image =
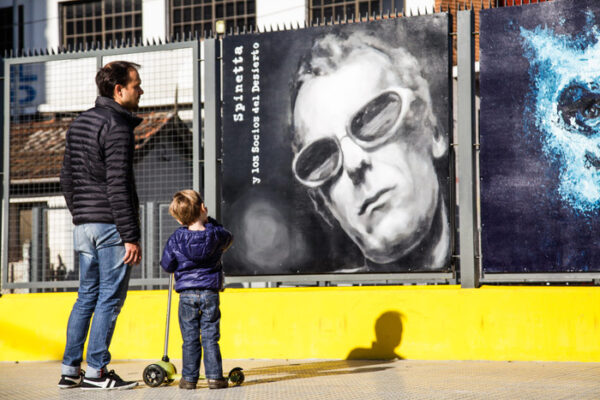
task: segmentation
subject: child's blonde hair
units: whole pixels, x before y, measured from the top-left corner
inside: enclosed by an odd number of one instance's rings
[[[197,221],[201,215],[203,200],[200,194],[193,190],[189,189],[180,191],[174,194],[172,201],[169,207],[169,213],[183,225],[188,226]]]

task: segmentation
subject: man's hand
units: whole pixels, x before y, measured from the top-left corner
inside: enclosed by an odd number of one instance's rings
[[[124,263],[128,264],[133,265],[139,264],[142,258],[141,246],[137,243],[124,243],[126,252],[123,259]]]

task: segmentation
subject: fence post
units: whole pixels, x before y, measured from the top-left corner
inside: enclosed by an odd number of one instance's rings
[[[44,253],[45,237],[44,233],[45,229],[44,225],[43,208],[37,206],[32,208],[32,223],[31,221],[32,232],[30,252],[31,252],[30,263],[30,273],[29,282],[37,283],[45,281],[45,270]],[[43,289],[31,289],[32,292],[41,292]]]
[[[458,80],[457,107],[458,153],[459,211],[460,276],[462,288],[477,288],[479,284],[480,273],[476,255],[477,240],[475,236],[477,229],[475,158],[476,143],[474,90],[475,86],[474,58],[474,15],[473,10],[458,11],[457,26],[457,64]]]
[[[221,149],[220,142],[221,138],[220,85],[220,39],[206,39],[204,42],[204,73],[203,77],[204,99],[204,200],[209,210],[209,214],[218,219],[220,218],[220,169],[218,164]]]
[[[0,57],[0,126],[2,130],[2,136],[0,139],[0,237],[0,289],[2,289],[3,285],[8,282],[8,239],[7,234],[8,200],[8,192],[7,175],[6,171],[8,162],[8,157],[5,153],[8,149],[8,138],[10,130],[10,95],[9,68],[4,59]]]
[[[202,99],[201,92],[202,88],[201,79],[201,65],[202,59],[200,42],[196,40],[192,48],[193,56],[193,120],[192,155],[193,162],[192,167],[192,179],[193,189],[203,194],[203,181],[201,184],[201,175],[202,171],[201,166],[204,161],[202,150],[202,123],[201,119],[202,113]]]
[[[156,223],[155,214],[155,203],[151,201],[145,203],[145,220],[144,239],[145,237],[143,252],[144,250],[144,256],[143,263],[144,267],[142,270],[142,279],[150,279],[154,278],[155,256],[155,229]],[[150,286],[144,286],[144,291],[153,288]]]

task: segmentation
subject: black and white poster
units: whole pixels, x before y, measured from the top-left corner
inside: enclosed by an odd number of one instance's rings
[[[600,4],[594,0],[563,0],[499,9],[481,11],[481,132],[481,175],[482,263],[485,272],[575,272],[600,271]]]
[[[234,235],[234,244],[224,257],[225,272],[231,275],[249,275],[432,271],[444,271],[450,268],[452,233],[449,203],[449,143],[451,110],[450,101],[449,16],[444,14],[226,37],[223,41],[223,102],[222,222]]]

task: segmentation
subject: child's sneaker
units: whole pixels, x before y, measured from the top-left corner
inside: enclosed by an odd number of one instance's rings
[[[225,377],[220,379],[208,379],[208,385],[209,389],[218,389],[227,388],[228,386],[228,381]]]
[[[58,387],[62,389],[66,389],[78,387],[81,385],[85,372],[84,370],[80,370],[79,374],[74,376],[68,375],[61,375],[61,378],[58,384]]]
[[[138,381],[125,381],[120,378],[112,369],[109,373],[103,373],[100,378],[92,378],[84,377],[80,387],[84,390],[114,390],[130,389],[138,385]]]

